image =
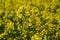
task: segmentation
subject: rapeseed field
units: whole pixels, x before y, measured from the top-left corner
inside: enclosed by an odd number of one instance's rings
[[[60,40],[60,0],[0,0],[0,40]]]

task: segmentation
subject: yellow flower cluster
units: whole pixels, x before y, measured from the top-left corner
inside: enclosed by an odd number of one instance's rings
[[[60,40],[60,1],[58,0],[0,0],[0,40]]]

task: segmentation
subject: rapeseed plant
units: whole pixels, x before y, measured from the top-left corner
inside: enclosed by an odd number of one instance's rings
[[[60,40],[60,1],[58,0],[0,0],[0,40]]]

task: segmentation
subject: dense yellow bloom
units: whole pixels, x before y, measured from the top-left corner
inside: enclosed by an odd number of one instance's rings
[[[58,0],[0,0],[0,40],[60,40],[60,1]]]

